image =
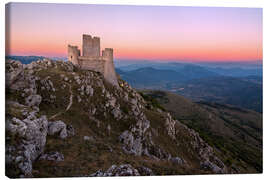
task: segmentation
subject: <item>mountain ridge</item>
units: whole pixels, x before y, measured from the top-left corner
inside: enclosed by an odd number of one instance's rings
[[[88,70],[83,70],[69,62],[45,59],[24,65],[17,61],[6,60],[6,168],[8,177],[62,177],[87,176],[128,175],[197,174],[222,173],[234,173],[235,171],[225,165],[213,147],[209,146],[196,132],[180,122],[174,120],[170,113],[154,102],[144,98],[125,81],[118,79],[119,88],[113,86],[105,80],[102,74]]]

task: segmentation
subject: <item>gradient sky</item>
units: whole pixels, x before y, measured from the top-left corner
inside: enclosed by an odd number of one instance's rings
[[[243,61],[262,60],[262,9],[258,8],[227,8],[205,7],[139,6],[107,5],[91,5],[87,4],[81,5],[69,4],[15,3],[11,3],[9,15],[9,34],[6,39],[10,39],[6,51],[7,55],[40,55],[52,57],[63,57],[67,56],[67,44],[78,45],[81,50],[82,36],[83,33],[101,37],[101,48],[109,47],[114,49],[115,58],[122,59],[173,60],[196,61]]]

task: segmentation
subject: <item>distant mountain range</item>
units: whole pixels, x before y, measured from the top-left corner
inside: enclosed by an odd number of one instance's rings
[[[141,62],[137,64],[132,64],[121,66],[118,64],[117,68],[123,71],[130,71],[137,70],[137,69],[150,67],[159,70],[171,70],[179,72],[184,72],[188,71],[194,73],[194,74],[199,73],[210,73],[215,73],[219,75],[238,77],[251,75],[262,76],[262,66],[258,66],[257,64],[253,66],[250,65],[246,66],[235,66],[229,65],[231,66],[222,65],[218,67],[201,65],[188,63],[180,63],[170,62],[166,63],[154,62]]]
[[[174,63],[170,63],[168,66],[164,65],[164,67],[173,66],[172,69],[159,69],[151,67],[145,67],[129,71],[124,71],[128,67],[121,68],[116,70],[122,78],[131,84],[134,88],[141,89],[148,89],[167,90],[182,95],[195,101],[201,101],[216,102],[235,105],[241,107],[255,110],[262,113],[262,68],[247,69],[241,68],[207,68],[195,65],[190,65]],[[134,67],[131,64],[128,68]],[[160,66],[156,64],[155,67]]]
[[[47,57],[41,56],[7,56],[4,58],[9,59],[16,60],[21,62],[23,64],[29,64],[34,61],[41,60],[42,60]],[[50,59],[57,60],[62,60],[66,61],[67,59],[67,58],[51,57],[50,58]]]
[[[29,64],[34,61],[41,60],[45,58],[44,56],[6,56],[6,59],[10,59],[19,61],[23,64]]]
[[[121,77],[132,85],[137,88],[151,87],[156,86],[158,87],[166,85],[167,83],[171,83],[173,82],[175,83],[184,82],[188,80],[199,78],[205,78],[210,77],[219,76],[219,74],[207,70],[207,69],[196,66],[190,65],[186,65],[184,66],[175,68],[171,68],[174,70],[168,69],[158,69],[151,67],[145,67],[134,70],[129,71],[125,71],[117,68],[116,70]]]

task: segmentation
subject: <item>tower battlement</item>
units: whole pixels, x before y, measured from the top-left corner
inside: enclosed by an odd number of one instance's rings
[[[106,48],[102,50],[102,54],[100,56],[100,38],[95,36],[93,38],[91,35],[83,34],[82,37],[82,56],[80,55],[81,53],[77,46],[68,45],[68,61],[71,61],[73,64],[78,65],[83,69],[97,71],[97,72],[101,72],[104,76],[104,78],[112,84],[118,87],[118,82],[114,66],[113,59],[113,49],[111,48]]]

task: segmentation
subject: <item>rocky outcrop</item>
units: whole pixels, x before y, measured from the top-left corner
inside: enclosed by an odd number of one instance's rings
[[[59,134],[59,136],[61,139],[65,139],[68,135],[67,133],[66,124],[64,122],[60,121],[52,121],[54,122],[49,122],[48,125],[48,135],[54,135]]]
[[[64,156],[63,154],[56,151],[57,152],[52,152],[44,154],[41,156],[40,156],[39,160],[43,160],[54,161],[58,162],[60,161],[64,161]]]
[[[143,176],[151,176],[155,175],[151,169],[144,166],[140,166],[142,167],[138,167],[137,169],[140,175]]]
[[[137,169],[136,169],[129,164],[123,164],[118,166],[116,165],[112,165],[108,170],[104,172],[100,170],[95,173],[91,174],[90,176],[102,177],[109,176],[140,176],[140,175]]]
[[[175,139],[175,133],[176,133],[175,129],[175,125],[176,121],[172,119],[172,118],[170,114],[171,113],[166,113],[165,127],[166,127],[168,134],[172,139]]]
[[[184,164],[184,160],[183,160],[179,157],[174,157],[169,160],[174,164],[179,165],[183,165]]]
[[[7,142],[6,147],[6,162],[7,166],[11,166],[20,171],[19,175],[26,176],[32,176],[32,162],[43,152],[46,142],[47,131],[48,123],[46,116],[41,116],[39,117],[35,111],[30,111],[29,107],[16,103],[18,102],[7,102],[7,105],[10,111],[14,111],[17,115],[20,114],[21,118],[14,117],[10,117],[6,119],[6,130],[7,134],[6,139]]]
[[[7,62],[6,65],[6,86],[9,87],[15,87],[13,86],[12,86],[16,80],[18,80],[21,75],[22,77],[24,73],[23,72],[24,68],[23,70],[23,65],[18,61],[9,60],[8,64]]]
[[[42,99],[43,98],[39,95],[34,94],[36,95],[31,95],[26,98],[25,99],[25,104],[31,107],[34,106],[39,106],[40,102],[41,104]]]
[[[62,139],[64,139],[68,137],[69,136],[73,136],[75,135],[75,131],[73,127],[71,126],[73,125],[67,125],[62,121],[52,121],[48,123],[48,135],[57,135]]]
[[[198,132],[197,132],[192,129],[191,129],[180,123],[177,124],[181,126],[189,133],[189,134],[192,139],[190,142],[191,146],[196,150],[201,161],[200,166],[201,164],[201,169],[206,169],[214,172],[215,173],[227,173],[227,168],[223,162],[215,155],[213,148],[206,143],[199,135]]]

